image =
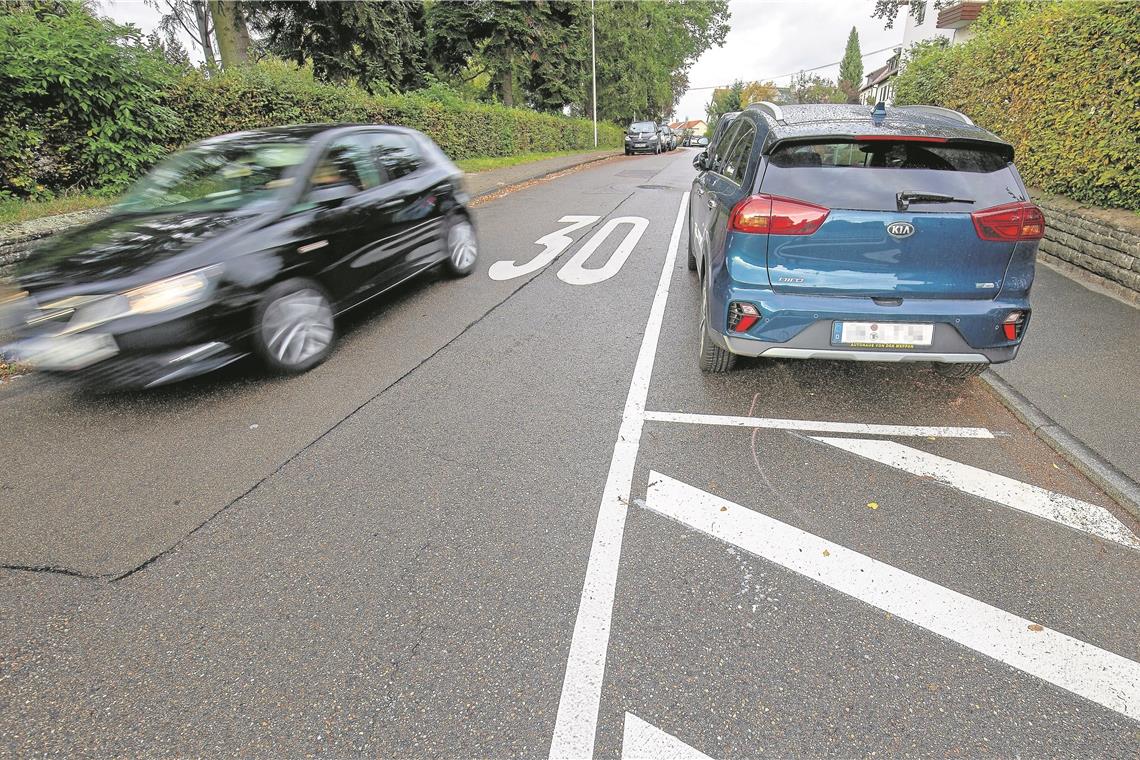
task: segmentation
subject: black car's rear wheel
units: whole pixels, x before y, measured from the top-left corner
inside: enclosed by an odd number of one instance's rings
[[[446,268],[453,276],[466,276],[474,270],[478,255],[478,244],[474,228],[469,219],[459,213],[453,217],[448,224],[446,242],[448,257],[446,261]]]
[[[990,366],[985,363],[936,363],[934,366],[937,373],[944,377],[956,379],[963,379],[980,375]]]
[[[330,353],[335,339],[335,324],[331,301],[322,287],[313,281],[304,279],[293,279],[274,285],[266,291],[255,312],[255,329],[253,339],[255,352],[271,371],[281,374],[298,374],[308,370],[325,360]]]
[[[736,355],[715,344],[708,335],[708,305],[707,290],[702,282],[702,299],[699,326],[699,365],[702,372],[709,373],[724,373],[732,370],[736,362]]]

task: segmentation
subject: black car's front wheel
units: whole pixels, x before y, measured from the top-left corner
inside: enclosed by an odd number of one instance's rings
[[[465,216],[457,215],[448,223],[446,244],[448,257],[446,261],[446,267],[453,276],[466,276],[474,270],[478,255],[478,246],[477,239],[473,225]]]
[[[335,338],[335,324],[331,301],[322,287],[313,281],[304,279],[293,279],[276,284],[266,291],[255,312],[254,351],[271,371],[281,374],[297,374],[305,372],[325,360],[331,351]]]

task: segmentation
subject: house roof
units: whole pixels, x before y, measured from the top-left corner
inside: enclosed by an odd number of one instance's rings
[[[898,73],[897,58],[892,58],[888,63],[881,67],[874,70],[866,75],[866,80],[864,85],[860,89],[860,93],[872,88]]]
[[[700,119],[692,120],[670,124],[669,126],[674,129],[693,129],[703,125],[707,126],[705,121]]]

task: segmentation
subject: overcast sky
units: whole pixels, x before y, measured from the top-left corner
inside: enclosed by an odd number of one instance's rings
[[[675,114],[678,120],[703,118],[712,90],[697,88],[730,83],[737,78],[747,81],[772,80],[783,87],[789,83],[791,73],[839,61],[843,54],[846,40],[852,26],[858,30],[861,48],[864,53],[901,44],[903,20],[902,13],[893,30],[884,30],[882,20],[870,18],[875,0],[730,0],[730,30],[724,46],[707,51],[693,67],[689,76],[691,88],[678,104]],[[863,58],[865,73],[884,64],[892,53],[887,51]],[[838,76],[838,63],[815,73],[833,80]]]
[[[773,80],[779,85],[788,85],[791,73],[838,61],[842,57],[847,36],[853,25],[858,29],[863,53],[901,44],[903,16],[892,30],[884,30],[882,21],[869,17],[875,0],[730,0],[730,30],[724,46],[707,51],[690,71],[691,89],[682,98],[675,112],[676,119],[703,118],[712,90],[699,88],[727,84],[738,78],[747,81]],[[99,0],[100,11],[120,21],[134,23],[147,32],[155,29],[161,14],[140,0]],[[867,72],[885,63],[892,53],[888,50],[864,58],[864,68]],[[836,79],[838,68],[837,63],[816,73],[831,79]],[[187,39],[183,41],[194,60],[202,58]]]

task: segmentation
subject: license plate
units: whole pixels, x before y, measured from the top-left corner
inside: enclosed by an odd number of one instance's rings
[[[932,342],[934,324],[926,324],[883,322],[833,322],[832,344],[884,348],[911,348],[917,346],[930,346]]]
[[[34,367],[46,370],[68,371],[81,369],[118,354],[118,347],[111,335],[99,333],[86,335],[58,336],[33,339],[22,344],[19,349],[21,359]]]
[[[642,142],[643,143],[636,143],[635,142],[634,147],[646,147],[646,143]]]

